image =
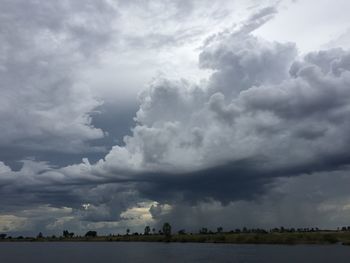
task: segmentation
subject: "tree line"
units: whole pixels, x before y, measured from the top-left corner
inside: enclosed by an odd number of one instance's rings
[[[267,229],[259,228],[249,228],[245,227],[227,231],[224,231],[223,227],[220,226],[213,230],[203,227],[198,230],[198,232],[188,232],[184,229],[178,230],[176,234],[181,235],[211,235],[225,233],[232,234],[237,233],[235,234],[245,233],[243,234],[253,233],[257,234],[280,233],[300,233],[319,232],[327,230],[322,230],[316,227],[308,228],[289,228],[283,227]],[[145,226],[143,233],[133,232],[132,234],[129,228],[126,229],[125,236],[134,235],[134,236],[139,235],[162,235],[167,238],[171,237],[172,233],[172,227],[169,222],[165,222],[161,228],[157,231],[155,227],[151,228],[149,225]],[[64,239],[70,239],[76,237],[94,238],[98,237],[97,231],[91,230],[87,231],[84,236],[79,236],[74,234],[74,232],[70,232],[67,230],[63,230],[62,236],[57,237],[54,235],[45,237],[40,231],[35,238],[40,240],[46,238],[57,239],[55,238]],[[339,227],[335,231],[350,232],[350,226],[345,226]],[[4,233],[0,233],[0,240],[7,239],[12,239],[12,237]],[[19,235],[16,239],[24,239],[25,237]],[[111,234],[108,236],[116,236]],[[27,237],[25,238],[34,238],[32,237]],[[120,234],[116,235],[120,237]]]

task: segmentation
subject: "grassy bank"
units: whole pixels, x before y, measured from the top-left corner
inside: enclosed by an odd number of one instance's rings
[[[302,233],[231,233],[209,234],[177,234],[170,237],[166,237],[163,235],[126,235],[87,237],[79,237],[65,238],[61,237],[25,238],[7,238],[0,241],[13,242],[24,242],[28,241],[37,242],[48,242],[52,241],[59,242],[103,242],[107,241],[114,242],[187,242],[210,243],[221,243],[244,244],[287,244],[291,245],[296,244],[330,244],[341,243],[345,245],[350,245],[350,232],[333,231],[326,231],[328,232]]]

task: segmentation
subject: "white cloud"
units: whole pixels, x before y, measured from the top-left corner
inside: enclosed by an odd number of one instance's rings
[[[26,228],[27,220],[24,218],[12,215],[0,215],[0,231],[3,232],[7,232],[16,230],[17,231]]]
[[[257,30],[256,34],[269,40],[283,42],[292,41],[297,43],[300,50],[304,54],[308,52],[315,51],[322,49],[322,46],[327,43],[346,30],[350,25],[347,12],[350,6],[348,0],[339,0],[335,2],[332,2],[328,0],[309,0],[305,1],[295,1],[291,5],[290,1],[283,1],[280,6],[278,15],[269,23]]]
[[[349,95],[348,86],[350,70],[348,62],[348,52],[341,50],[331,50],[315,53],[311,53],[304,57],[297,57],[295,45],[288,43],[284,44],[266,41],[251,35],[251,31],[260,26],[274,13],[273,9],[263,9],[262,13],[251,18],[239,30],[221,35],[207,44],[200,56],[201,66],[215,70],[204,89],[184,81],[175,82],[166,80],[156,81],[140,96],[140,108],[135,119],[138,123],[133,129],[133,135],[125,137],[125,147],[115,147],[97,167],[115,172],[129,169],[134,170],[173,172],[193,171],[243,159],[261,159],[265,162],[264,169],[308,165],[330,155],[343,155],[346,151],[344,142],[348,141],[349,124],[347,120]]]

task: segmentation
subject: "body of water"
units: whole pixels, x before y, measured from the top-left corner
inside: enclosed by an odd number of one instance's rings
[[[154,262],[164,262],[169,263],[182,262],[191,263],[198,262],[205,263],[209,262],[228,263],[320,263],[327,263],[331,262],[344,263],[350,263],[350,246],[334,245],[296,245],[292,246],[278,245],[245,245],[223,244],[183,243],[153,243],[119,242],[102,242],[98,243],[90,242],[80,243],[56,242],[50,242],[46,243],[0,243],[0,263],[65,263],[73,262],[96,263],[102,263],[106,262],[111,263],[120,262],[125,263]]]

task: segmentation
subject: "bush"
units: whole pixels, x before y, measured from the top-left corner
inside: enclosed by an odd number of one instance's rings
[[[325,242],[333,244],[338,242],[338,239],[333,235],[328,234],[324,234],[323,237],[323,239]]]

